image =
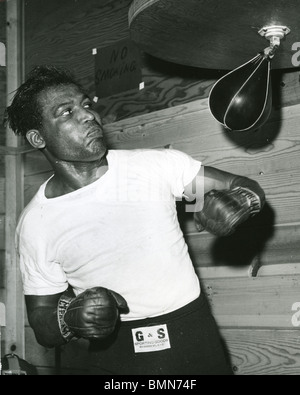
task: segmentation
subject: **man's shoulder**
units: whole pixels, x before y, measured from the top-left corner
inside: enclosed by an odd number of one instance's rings
[[[167,149],[147,148],[137,148],[133,149],[112,149],[108,151],[110,156],[111,155],[122,157],[122,156],[127,157],[132,157],[141,155],[156,155],[166,150]]]
[[[121,150],[117,150],[110,152],[109,162],[114,163],[116,167],[127,168],[132,168],[137,171],[142,170],[148,172],[149,170],[160,169],[164,168],[168,162],[168,149],[157,149],[145,148],[143,149],[135,149]]]
[[[39,205],[37,195],[36,193],[33,198],[31,200],[23,209],[20,216],[20,219],[26,217],[38,209]]]
[[[28,223],[32,224],[32,219],[36,217],[39,212],[40,214],[41,210],[41,196],[43,196],[43,192],[45,184],[44,182],[39,188],[33,196],[32,198],[23,209],[19,217],[18,222],[18,228],[23,227],[24,227],[24,225]]]
[[[134,159],[142,159],[146,160],[149,159],[160,159],[167,158],[171,156],[177,157],[186,156],[188,155],[184,153],[175,149],[161,148],[143,148],[139,149],[109,150],[109,156],[112,157]]]

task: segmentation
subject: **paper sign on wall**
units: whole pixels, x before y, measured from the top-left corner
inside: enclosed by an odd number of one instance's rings
[[[142,81],[140,53],[138,47],[130,40],[122,40],[116,44],[99,49],[94,49],[93,53],[95,57],[95,83],[97,98],[103,98],[134,89],[140,89],[140,85]]]

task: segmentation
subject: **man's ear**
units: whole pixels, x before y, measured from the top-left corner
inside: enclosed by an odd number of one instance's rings
[[[46,144],[43,138],[38,130],[34,129],[31,130],[30,130],[26,133],[26,137],[30,144],[35,148],[40,149],[45,148]]]

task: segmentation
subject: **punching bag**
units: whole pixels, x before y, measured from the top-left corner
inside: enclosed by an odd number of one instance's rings
[[[216,82],[211,91],[209,97],[209,107],[211,112],[215,119],[223,125],[227,129],[231,131],[246,131],[255,130],[259,128],[266,122],[270,115],[272,108],[271,64],[270,58],[264,53],[260,53],[249,61],[229,73]]]

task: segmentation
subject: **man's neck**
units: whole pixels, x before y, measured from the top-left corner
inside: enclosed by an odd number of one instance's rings
[[[47,198],[55,198],[75,191],[96,181],[106,173],[108,169],[108,165],[107,158],[105,157],[94,162],[80,163],[72,163],[57,161],[53,164],[54,172],[54,177],[48,182],[45,193]]]

